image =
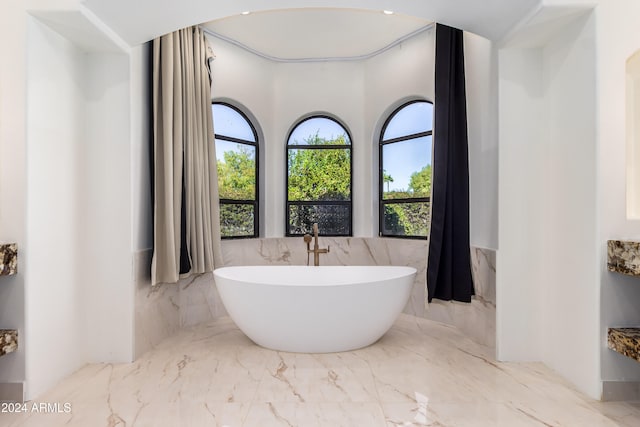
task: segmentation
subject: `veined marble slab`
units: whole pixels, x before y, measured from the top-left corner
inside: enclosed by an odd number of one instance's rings
[[[135,296],[135,357],[137,358],[154,347],[165,339],[177,333],[180,329],[179,287],[175,284],[160,284],[156,286],[151,286],[151,250],[145,250],[136,253],[134,259],[134,274],[136,291]]]
[[[13,243],[7,244],[0,244],[0,276],[17,274],[17,244]]]
[[[474,283],[475,293],[470,304],[453,301],[446,301],[435,299],[429,304],[423,317],[455,326],[477,343],[487,346],[495,350],[496,342],[496,252],[489,249],[471,247],[471,254],[472,271]]]
[[[640,242],[634,241],[612,240],[608,240],[607,245],[607,267],[609,271],[635,276],[640,276]]]
[[[0,356],[10,353],[17,350],[18,344],[18,330],[0,330]]]
[[[391,330],[374,345],[350,352],[325,354],[286,353],[264,349],[252,343],[227,317],[181,330],[132,363],[88,364],[27,405],[56,404],[69,409],[54,413],[33,410],[0,414],[0,424],[15,427],[81,427],[98,425],[171,427],[178,426],[302,426],[306,427],[333,426],[397,427],[406,426],[505,427],[551,426],[574,427],[637,427],[640,423],[640,405],[623,402],[597,402],[579,393],[563,379],[540,363],[498,362],[489,349],[471,341],[458,328],[408,315],[400,315]]]
[[[409,301],[403,313],[423,317],[459,327],[468,337],[481,344],[495,349],[496,311],[496,251],[479,248],[471,248],[472,269],[476,294],[470,304],[437,301],[427,306],[425,301],[427,249],[427,241],[387,238],[320,237],[319,243],[321,247],[331,246],[331,253],[321,255],[320,265],[403,265],[417,268],[417,274]],[[139,356],[182,328],[198,325],[228,315],[218,294],[212,273],[182,279],[176,284],[164,284],[151,288],[149,275],[151,252],[138,255],[136,265],[136,355]],[[307,261],[306,247],[302,237],[226,240],[221,243],[225,266],[250,265],[305,265]]]
[[[640,328],[608,328],[608,348],[620,353],[637,361],[640,361]]]

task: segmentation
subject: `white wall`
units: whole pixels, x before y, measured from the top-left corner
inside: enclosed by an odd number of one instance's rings
[[[89,314],[86,319],[88,362],[104,362],[131,361],[133,356],[133,279],[132,246],[133,236],[131,196],[132,190],[131,164],[130,99],[130,69],[129,58],[124,54],[92,53],[86,54],[83,70],[87,80],[83,96],[85,119],[78,163],[79,175],[77,190],[79,218],[75,230],[78,236],[79,284],[85,294],[84,306]]]
[[[520,359],[543,359],[596,398],[598,374],[606,381],[639,380],[640,370],[637,363],[607,350],[604,345],[607,326],[638,323],[639,288],[634,280],[607,273],[604,268],[606,239],[640,237],[640,221],[626,219],[625,180],[624,63],[640,46],[640,36],[636,30],[640,7],[635,0],[620,0],[616,2],[598,2],[596,24],[591,16],[561,29],[558,40],[532,49],[503,49],[500,54],[500,134],[499,235],[492,228],[496,220],[490,207],[477,202],[494,197],[488,182],[486,198],[473,191],[472,237],[479,246],[490,245],[499,238],[498,269],[498,346],[501,357]],[[32,381],[31,394],[52,378],[37,354],[49,354],[47,327],[43,314],[63,307],[45,304],[47,284],[63,282],[64,303],[77,309],[75,283],[69,283],[74,276],[73,260],[63,259],[53,265],[43,254],[69,244],[58,240],[57,227],[69,227],[67,214],[72,198],[64,187],[60,195],[64,203],[53,206],[43,178],[35,168],[46,162],[40,156],[46,151],[32,150],[32,141],[49,150],[37,128],[29,138],[29,155],[26,148],[25,78],[26,12],[22,1],[8,0],[3,3],[0,30],[3,59],[0,70],[0,239],[19,242],[21,274],[0,284],[0,325],[25,329],[26,344],[15,354],[0,358],[0,381],[20,381],[25,375],[24,358],[28,356],[27,377]],[[225,68],[229,77],[250,77],[236,80],[236,85],[217,87],[220,96],[236,97],[254,113],[265,130],[266,144],[276,144],[265,164],[276,163],[284,154],[282,129],[287,128],[271,107],[275,101],[274,66],[236,51],[247,66],[221,61],[214,67]],[[39,111],[44,104],[59,106],[51,99],[38,99],[39,105],[29,102],[29,116],[45,124],[51,112],[61,115],[57,130],[71,134],[59,147],[67,149],[78,142],[75,135],[78,118],[69,111]],[[39,41],[28,52],[39,52],[48,43],[56,43],[54,50],[64,52],[62,63],[53,63],[54,71],[69,66],[60,78],[62,83],[71,86],[65,76],[78,70],[77,50],[60,39],[44,40],[41,27],[29,33]],[[484,128],[485,118],[470,117],[469,126],[481,126],[480,153],[471,151],[472,175],[478,178],[477,154],[488,168],[495,160],[490,129]],[[283,195],[265,195],[266,213],[273,213],[264,235],[277,236],[284,220],[275,216],[283,206]],[[377,110],[390,112],[392,101],[375,106],[369,102],[370,91],[364,91],[365,105],[360,107],[364,123],[375,123]],[[557,120],[542,121],[550,102],[562,116],[575,108],[566,124]],[[590,45],[596,26],[597,80],[589,85],[594,58]],[[579,138],[595,110],[595,140]],[[534,183],[530,177],[549,156],[549,174]],[[46,321],[70,325],[77,314],[62,311],[60,318],[47,316]],[[532,204],[530,198],[564,203],[571,196],[557,217],[550,204]],[[563,352],[569,347],[586,358],[574,367]],[[61,220],[54,231],[44,227],[44,213]],[[42,165],[54,177],[69,181],[72,174]],[[270,188],[284,187],[283,172],[270,178]],[[27,156],[29,160],[29,206],[40,210],[26,212]],[[148,236],[143,233],[130,244],[135,248],[145,248]],[[570,325],[584,328],[573,338],[554,349],[562,337],[573,337]],[[483,98],[484,88],[467,86],[470,97]],[[555,235],[546,235],[534,226],[536,218],[545,220],[544,230],[553,230]],[[581,4],[585,1],[545,0],[544,5]],[[563,325],[567,325],[552,335],[543,334],[547,325]],[[577,149],[582,153],[581,164],[566,161]],[[122,204],[135,213],[129,190]],[[490,81],[492,73],[484,69],[477,81]],[[375,220],[364,217],[372,225],[362,233],[374,233]],[[142,178],[143,171],[132,167],[131,175]],[[539,117],[545,126],[539,127],[528,117]],[[596,150],[597,164],[590,166],[592,149]],[[53,267],[45,279],[40,268]],[[476,235],[486,221],[487,234]],[[598,108],[590,97],[595,86]],[[71,94],[60,102],[76,103]],[[369,206],[375,207],[375,193],[371,193]],[[593,323],[600,316],[600,323],[594,332]],[[595,206],[595,216],[584,209]],[[30,70],[29,76],[36,78],[38,70]],[[363,139],[375,142],[375,133]],[[114,301],[127,303],[127,295]],[[110,158],[111,165],[117,169],[116,159]],[[590,268],[597,268],[593,281]],[[602,357],[601,372],[596,358]],[[141,226],[133,224],[134,235]],[[121,248],[118,237],[113,247]],[[130,131],[141,136],[142,129]],[[546,305],[557,294],[559,299]],[[24,237],[29,222],[29,237]],[[28,319],[24,325],[25,305]],[[593,229],[597,234],[589,241]]]
[[[476,0],[432,0],[425,2],[410,0],[342,0],[338,1],[324,0],[243,0],[232,2],[221,0],[197,0],[165,1],[162,8],[153,11],[153,19],[149,19],[149,11],[155,8],[155,0],[140,0],[133,2],[126,0],[84,0],[83,3],[99,16],[125,40],[134,45],[197,23],[238,15],[243,11],[258,11],[303,8],[342,8],[380,11],[390,8],[399,14],[414,16],[430,21],[440,22],[475,33],[494,40],[500,37],[527,12],[538,4],[542,0],[495,0],[488,2],[480,2]]]
[[[502,360],[541,360],[541,336],[539,287],[546,279],[542,265],[542,259],[545,249],[539,225],[543,204],[537,202],[544,199],[544,184],[540,179],[545,156],[544,148],[541,142],[543,134],[542,122],[544,102],[541,53],[539,49],[501,49],[499,56],[500,78],[499,86],[500,146],[499,169],[499,249],[497,253],[497,357]]]
[[[545,252],[548,277],[542,287],[542,311],[544,338],[543,361],[566,377],[580,389],[595,397],[600,394],[598,316],[598,272],[600,268],[597,252],[597,222],[596,157],[597,153],[596,124],[596,82],[595,15],[590,13],[579,17],[560,32],[543,49],[543,81],[545,93],[544,119],[546,135],[547,157],[543,169],[547,179],[546,196],[541,200],[546,206],[542,224],[547,240]],[[568,306],[572,309],[567,317]]]
[[[366,217],[369,236],[378,236],[379,203],[378,174],[379,151],[378,147],[381,129],[385,121],[394,110],[409,100],[422,99],[434,102],[434,88],[435,26],[426,31],[400,44],[389,50],[366,61],[365,66],[365,88],[363,101],[365,130],[368,143],[366,147],[368,155],[363,164],[368,175],[363,194],[366,194],[370,213]]]
[[[26,43],[26,23],[24,2],[20,0],[7,0],[2,3],[2,13],[0,13],[0,49],[2,56],[0,63],[0,242],[18,242],[18,275],[0,278],[0,328],[16,329],[23,335],[25,327],[25,310],[24,298],[26,239],[26,123],[25,119],[26,99],[25,95],[26,79],[26,64],[24,50]],[[16,352],[0,358],[0,383],[23,382],[25,375],[25,348],[20,344]]]
[[[640,34],[637,30],[637,23],[640,18],[640,4],[632,0],[622,0],[614,3],[600,1],[598,8],[598,62],[597,66],[598,80],[598,99],[601,106],[598,115],[598,187],[599,191],[598,210],[598,264],[600,272],[600,306],[601,320],[599,333],[602,362],[602,381],[640,381],[640,364],[606,348],[606,331],[608,327],[640,325],[640,283],[637,279],[606,272],[606,239],[640,239],[640,221],[627,217],[626,184],[626,159],[631,153],[626,152],[625,99],[625,67],[627,59],[640,49]]]
[[[501,49],[500,58],[500,240],[498,256],[498,356],[504,360],[541,360],[567,378],[583,391],[595,398],[600,396],[598,313],[598,269],[596,199],[596,160],[597,144],[596,131],[595,16],[578,10],[576,15],[543,40],[536,34],[531,34],[541,45]],[[548,28],[541,26],[536,31],[548,33]]]
[[[252,114],[264,136],[262,167],[264,204],[263,217],[266,223],[261,232],[264,237],[280,237],[284,235],[285,201],[285,150],[286,138],[294,123],[304,116],[314,113],[329,113],[343,122],[350,132],[353,140],[353,196],[354,236],[367,237],[378,235],[377,175],[378,137],[384,121],[393,110],[409,99],[425,99],[433,101],[434,58],[434,29],[432,28],[375,57],[363,61],[343,62],[275,63],[256,56],[217,38],[208,36],[216,54],[213,66],[213,97],[238,103]],[[464,39],[468,57],[467,76],[469,107],[469,138],[472,181],[472,246],[497,247],[497,117],[490,115],[496,108],[495,63],[491,61],[492,44],[477,36],[467,34]]]
[[[604,386],[611,384],[613,388],[605,387],[605,391],[612,390],[615,395],[616,383],[640,381],[640,365],[633,360],[609,350],[606,346],[606,328],[620,326],[638,326],[640,322],[640,284],[637,279],[607,272],[606,267],[606,240],[611,239],[640,239],[640,221],[628,215],[626,193],[626,168],[628,156],[632,154],[626,149],[626,79],[625,73],[626,61],[640,49],[640,35],[637,31],[637,23],[640,18],[640,4],[633,0],[587,2],[595,5],[596,24],[595,40],[597,55],[595,68],[597,109],[596,122],[596,164],[592,172],[597,179],[594,185],[596,201],[595,211],[596,225],[595,245],[596,285],[581,288],[588,293],[596,292],[594,306],[589,307],[591,319],[599,318],[598,330],[591,333],[597,338],[599,365],[597,369]],[[549,7],[584,6],[585,2],[580,0],[544,0],[544,5]],[[579,75],[586,70],[581,69]],[[633,397],[637,399],[637,392]]]
[[[234,103],[255,119],[254,125],[262,136],[261,147],[261,188],[262,210],[261,235],[267,237],[282,237],[285,232],[285,154],[286,138],[293,124],[302,117],[314,113],[330,113],[346,125],[353,139],[354,163],[354,195],[358,191],[356,186],[362,186],[362,173],[355,173],[362,170],[360,164],[366,155],[367,149],[362,130],[363,69],[361,63],[353,62],[330,63],[276,63],[259,57],[214,37],[207,36],[217,56],[212,65],[213,78],[212,95],[214,100],[225,100]],[[354,197],[354,216],[363,214],[365,199]],[[363,226],[354,220],[354,233],[369,233],[361,230]]]
[[[132,355],[133,292],[131,251],[147,249],[151,238],[143,219],[148,216],[149,203],[139,199],[149,184],[143,159],[145,131],[144,102],[134,99],[147,91],[137,72],[144,73],[144,49],[134,49],[130,56],[83,52],[75,44],[34,20],[30,23],[28,50],[32,64],[29,69],[29,125],[22,124],[19,112],[7,129],[3,121],[1,129],[3,154],[10,148],[10,166],[2,163],[2,177],[6,170],[25,175],[22,188],[15,192],[2,182],[0,197],[20,201],[20,194],[28,193],[29,209],[23,229],[29,228],[28,250],[21,253],[29,262],[26,268],[28,288],[24,297],[20,289],[6,300],[16,304],[9,317],[20,329],[22,307],[27,307],[26,341],[16,356],[10,356],[1,362],[16,368],[6,379],[19,381],[27,376],[27,397],[32,398],[87,360],[128,361]],[[384,67],[371,71],[371,63],[272,64],[239,50],[226,49],[243,58],[241,67],[237,62],[221,60],[213,65],[224,70],[235,85],[224,85],[224,72],[216,74],[221,84],[214,83],[214,96],[238,99],[257,119],[269,150],[263,150],[265,162],[274,173],[265,177],[270,188],[282,188],[264,195],[268,223],[263,231],[264,236],[282,235],[284,206],[284,142],[286,133],[297,118],[312,112],[330,111],[346,123],[354,139],[354,234],[366,236],[375,233],[375,193],[369,191],[376,167],[371,161],[383,117],[408,96],[428,97],[429,55],[424,55],[424,45],[415,41],[420,52],[409,50],[414,40],[384,54],[389,57],[387,65],[397,62],[409,65],[405,70],[389,70],[400,80],[417,84],[417,89],[409,89],[405,95],[382,91],[390,97],[374,106],[371,88],[365,88],[365,80],[384,80]],[[17,65],[7,71],[3,68],[0,82],[8,81],[13,89],[21,81],[23,53],[15,52]],[[20,167],[20,133],[29,130],[28,174],[30,187],[26,188],[26,172]],[[19,87],[11,98],[12,91],[3,92],[3,110],[8,92],[11,114],[25,100]],[[25,216],[24,206],[12,212],[10,224],[20,245],[20,217]],[[15,5],[14,15],[4,4],[13,23],[27,18],[22,6]],[[19,137],[9,144],[4,136],[6,131]],[[47,190],[57,177],[56,194]],[[25,357],[27,366],[21,373],[21,357]],[[225,52],[220,46],[216,50],[221,59]],[[67,345],[60,345],[60,330]],[[20,187],[20,179],[10,181]],[[3,204],[0,220],[6,211]]]
[[[296,64],[284,63],[276,65],[274,79],[274,139],[270,148],[274,158],[267,166],[267,173],[273,173],[277,187],[269,189],[280,196],[274,212],[267,212],[277,221],[274,232],[283,237],[285,230],[285,192],[286,166],[285,153],[286,139],[294,124],[303,117],[316,113],[325,113],[337,118],[348,130],[352,139],[353,168],[352,172],[353,236],[370,236],[369,220],[370,212],[365,198],[369,188],[369,181],[364,182],[370,168],[367,159],[368,147],[371,142],[366,139],[363,119],[364,71],[361,62],[324,62],[320,63],[304,63]]]
[[[77,226],[80,220],[78,194],[81,184],[79,165],[80,150],[83,143],[85,115],[83,93],[85,82],[85,55],[71,43],[33,18],[29,18],[27,64],[27,124],[29,131],[27,137],[27,239],[28,261],[26,265],[26,322],[24,343],[26,358],[27,396],[35,396],[53,385],[61,378],[71,373],[86,361],[86,342],[84,330],[86,321],[85,293],[78,280],[79,259]]]
[[[476,247],[498,249],[498,71],[498,54],[491,41],[466,31],[464,35],[468,131],[470,190],[470,244]]]
[[[273,71],[274,66],[271,62],[236,47],[228,43],[208,35],[206,36],[214,51],[216,58],[211,64],[212,76],[212,96],[214,101],[225,101],[230,102],[247,114],[252,121],[256,129],[260,143],[259,151],[260,161],[259,191],[261,216],[260,221],[260,235],[265,236],[272,236],[279,225],[278,219],[274,215],[278,208],[284,209],[278,205],[282,199],[275,197],[276,191],[265,191],[265,188],[278,188],[274,175],[265,171],[273,171],[279,152],[271,149],[272,145],[277,143],[278,136],[273,134],[273,122],[275,115],[273,107],[274,98]]]
[[[131,362],[133,355],[133,301],[134,293],[132,268],[133,224],[131,165],[130,86],[130,63],[127,55],[111,53],[88,53],[35,18],[29,18],[28,35],[27,114],[27,239],[28,255],[25,303],[26,319],[24,347],[26,355],[26,399],[32,399],[87,362]]]

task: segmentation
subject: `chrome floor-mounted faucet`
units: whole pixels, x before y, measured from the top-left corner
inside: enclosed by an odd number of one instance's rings
[[[319,255],[322,253],[330,253],[330,245],[326,248],[319,248],[318,239],[318,224],[314,222],[313,226],[314,242],[314,247],[312,250],[310,247],[310,243],[312,239],[312,236],[306,233],[303,238],[307,246],[307,265],[309,265],[309,254],[312,253],[314,254],[314,266],[319,266]]]

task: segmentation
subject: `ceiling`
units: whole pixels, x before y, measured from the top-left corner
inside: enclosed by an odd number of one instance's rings
[[[261,12],[244,15],[237,15],[209,22],[201,26],[207,30],[231,40],[261,55],[278,60],[298,60],[324,58],[350,58],[368,56],[377,52],[414,33],[429,27],[431,23],[423,19],[399,14],[385,14],[381,11],[370,11],[350,9],[320,9],[308,8]]]
[[[134,46],[159,36],[191,25],[214,21],[221,31],[226,31],[248,43],[254,43],[264,48],[273,44],[286,45],[290,51],[281,52],[277,55],[309,55],[309,49],[320,49],[318,39],[326,46],[334,46],[335,54],[323,50],[322,56],[353,55],[353,49],[357,47],[362,51],[387,43],[403,32],[407,33],[417,26],[434,21],[472,32],[495,41],[499,40],[535,9],[541,6],[543,0],[320,0],[87,0],[82,0],[84,7],[128,44]],[[382,18],[390,18],[379,13],[384,9],[392,9],[397,13],[385,22]],[[249,18],[260,31],[246,25],[240,18]],[[243,11],[255,12],[247,16],[238,16]],[[291,15],[298,13],[298,18],[291,20]],[[324,34],[324,38],[315,37],[319,33]],[[330,28],[336,29],[336,33],[331,33]],[[306,44],[306,51],[300,50]]]

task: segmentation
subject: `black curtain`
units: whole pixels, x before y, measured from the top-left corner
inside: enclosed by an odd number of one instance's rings
[[[474,292],[471,268],[469,233],[469,183],[465,80],[463,34],[461,30],[438,24],[436,29],[435,80],[434,125],[434,140],[432,212],[427,272],[428,302],[434,298],[470,302]]]
[[[187,240],[187,228],[186,195],[185,180],[184,167],[182,173],[182,184],[181,207],[181,217],[180,240],[180,263],[179,274],[188,274],[191,270],[191,264]]]

